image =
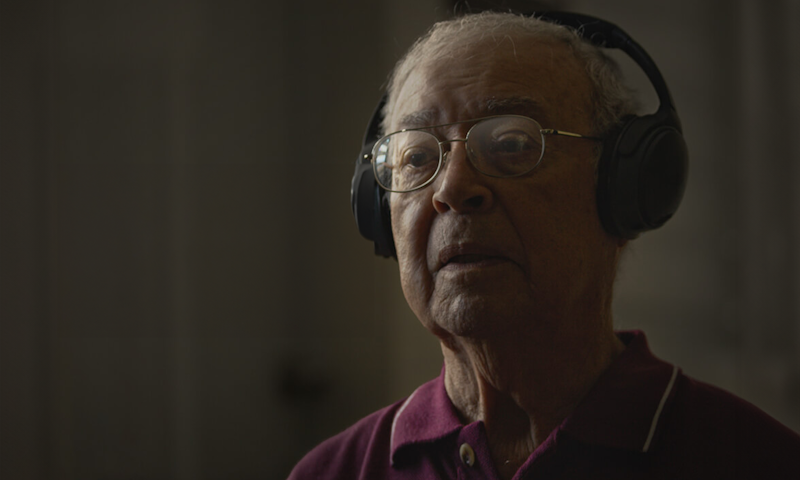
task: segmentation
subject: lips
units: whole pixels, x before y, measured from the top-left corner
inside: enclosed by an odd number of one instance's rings
[[[465,255],[458,255],[452,258],[445,264],[456,263],[462,264],[471,263],[477,263],[489,259],[494,258],[498,258],[486,255],[474,254],[467,254]]]
[[[485,246],[472,244],[456,244],[449,245],[441,249],[438,256],[438,262],[436,266],[437,271],[449,266],[455,267],[478,266],[488,266],[488,265],[509,260],[505,254],[497,249]]]

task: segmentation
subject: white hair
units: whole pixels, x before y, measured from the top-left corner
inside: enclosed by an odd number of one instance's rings
[[[602,137],[619,126],[625,116],[635,114],[638,108],[638,102],[632,90],[623,83],[621,71],[617,63],[597,47],[585,40],[573,29],[532,17],[508,13],[483,12],[476,14],[471,14],[434,24],[426,34],[419,38],[406,54],[396,65],[390,77],[387,90],[388,100],[383,112],[384,130],[392,116],[400,89],[412,72],[424,62],[436,61],[452,54],[456,45],[460,48],[475,44],[487,38],[494,38],[498,45],[508,38],[510,48],[515,48],[513,38],[534,37],[552,39],[566,44],[584,67],[593,87],[590,98],[593,115],[594,135]]]

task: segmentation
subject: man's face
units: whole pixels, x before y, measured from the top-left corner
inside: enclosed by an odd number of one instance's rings
[[[392,226],[395,237],[403,291],[410,306],[425,326],[445,340],[455,335],[477,338],[534,328],[545,334],[553,329],[581,329],[588,315],[597,317],[597,310],[608,305],[620,243],[603,231],[599,222],[595,200],[595,141],[548,135],[544,159],[531,173],[515,178],[492,178],[477,172],[467,159],[463,142],[444,144],[450,149],[446,165],[432,184],[418,191],[391,195]],[[507,38],[497,47],[492,39],[465,50],[456,47],[452,56],[419,65],[401,86],[388,130],[435,125],[506,113],[529,116],[545,127],[591,135],[590,83],[581,66],[565,46],[549,41]],[[440,140],[464,137],[472,122],[436,130]]]

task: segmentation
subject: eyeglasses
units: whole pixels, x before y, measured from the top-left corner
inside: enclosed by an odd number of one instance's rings
[[[521,176],[531,171],[540,163],[545,151],[545,135],[557,135],[594,140],[600,139],[569,132],[551,129],[543,129],[540,124],[531,118],[515,115],[500,115],[420,128],[404,129],[384,136],[374,146],[372,152],[373,171],[378,184],[388,191],[400,193],[421,189],[433,181],[445,163],[447,154],[442,145],[453,142],[464,142],[468,159],[477,170],[486,176],[502,178]],[[464,137],[441,141],[430,130],[469,122],[475,122]]]

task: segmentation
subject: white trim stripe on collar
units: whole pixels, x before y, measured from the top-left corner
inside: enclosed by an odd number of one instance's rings
[[[677,378],[678,370],[678,366],[673,366],[673,370],[671,378],[661,399],[652,421],[650,430],[642,450],[644,452],[648,451],[659,421],[662,410]]]
[[[391,428],[390,439],[390,465],[394,465],[393,461],[392,454],[394,450],[395,436],[395,430],[398,419],[401,414],[409,404],[419,389],[418,387],[405,401],[395,414],[392,424]]]

